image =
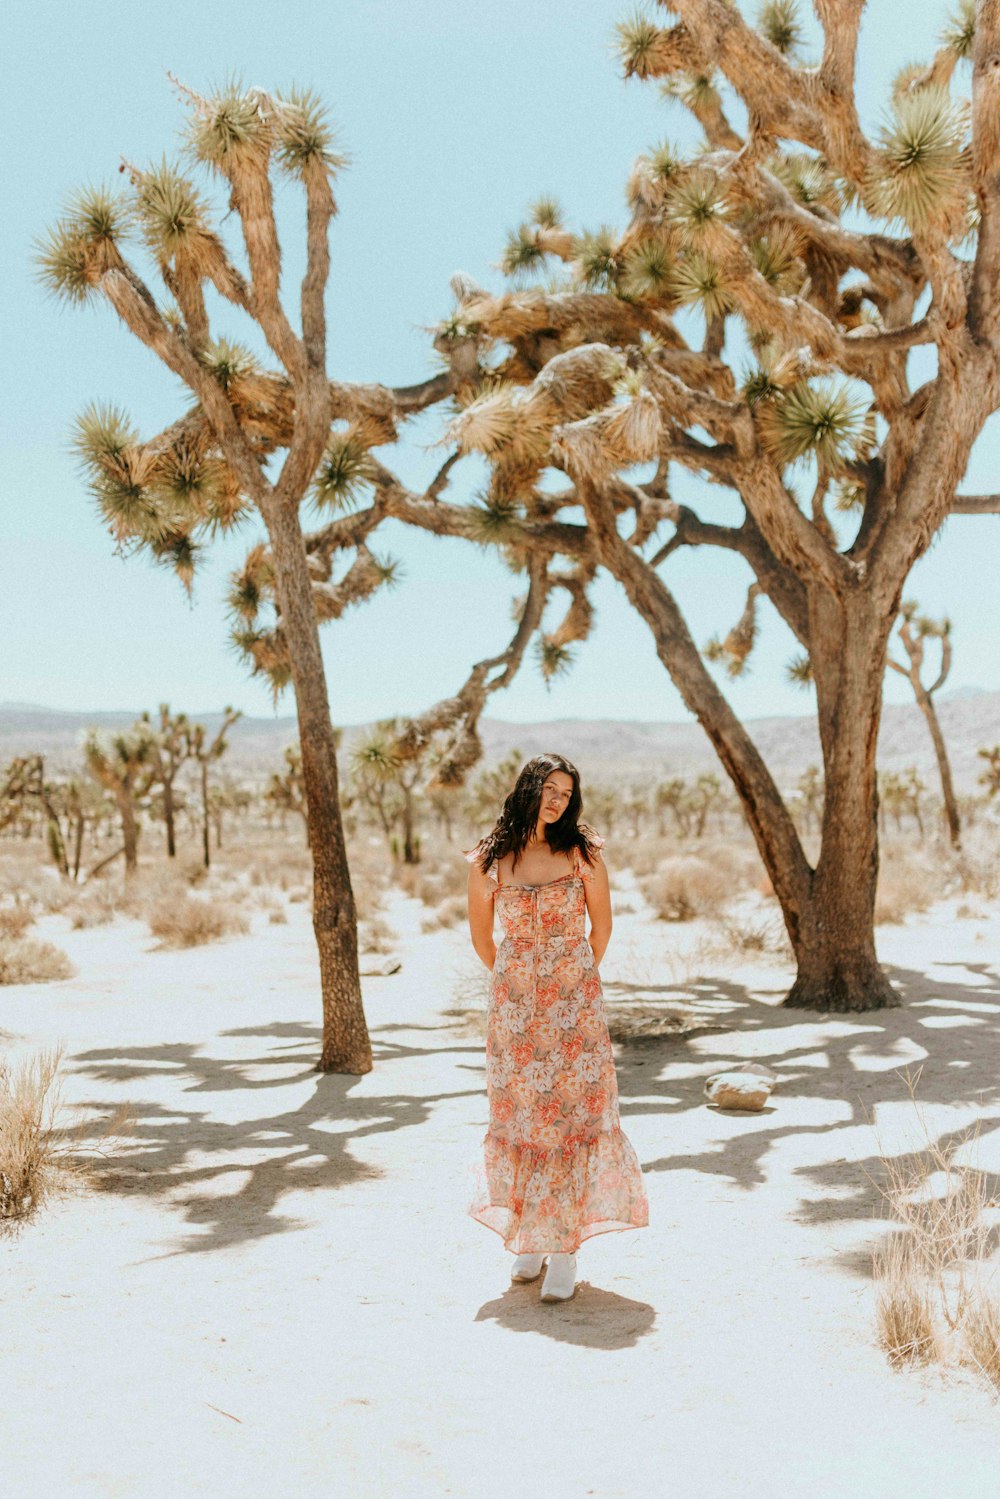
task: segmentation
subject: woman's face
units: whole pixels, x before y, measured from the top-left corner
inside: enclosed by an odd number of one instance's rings
[[[539,812],[539,817],[542,822],[549,824],[559,820],[571,799],[573,788],[573,780],[569,774],[558,770],[550,773],[542,788]]]

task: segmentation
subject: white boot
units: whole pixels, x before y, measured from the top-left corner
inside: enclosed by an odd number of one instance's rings
[[[511,1273],[511,1281],[531,1281],[536,1279],[541,1272],[545,1257],[544,1253],[526,1253],[516,1256]]]
[[[569,1299],[573,1294],[575,1287],[576,1265],[576,1254],[555,1252],[548,1256],[548,1263],[539,1298],[544,1301],[557,1301]]]

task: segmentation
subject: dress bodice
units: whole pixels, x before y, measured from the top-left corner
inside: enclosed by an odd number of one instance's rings
[[[586,898],[584,882],[593,878],[593,873],[577,849],[573,849],[574,871],[541,884],[500,883],[496,861],[487,869],[490,885],[485,898],[496,902],[506,942],[519,946],[551,941],[586,940]],[[592,838],[598,848],[603,844],[604,839],[595,833]],[[474,850],[464,856],[471,862],[476,856]]]

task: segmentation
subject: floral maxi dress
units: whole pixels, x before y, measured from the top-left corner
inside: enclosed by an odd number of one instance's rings
[[[574,1252],[583,1240],[600,1233],[647,1226],[648,1205],[637,1155],[620,1125],[617,1082],[600,978],[586,933],[585,881],[593,875],[577,850],[574,872],[538,886],[498,883],[495,863],[488,871],[494,885],[486,897],[496,902],[504,932],[490,979],[487,1010],[486,1079],[489,1119],[481,1157],[472,1164],[475,1186],[468,1213],[500,1234],[511,1253]]]

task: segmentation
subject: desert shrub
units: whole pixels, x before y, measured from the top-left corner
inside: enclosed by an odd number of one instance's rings
[[[397,883],[406,893],[418,899],[427,906],[438,907],[447,897],[465,897],[468,881],[469,865],[459,852],[450,852],[432,860],[428,859],[417,865],[399,865],[396,873]]]
[[[384,918],[378,915],[358,923],[358,950],[378,954],[386,954],[392,951],[397,935],[395,931]]]
[[[203,898],[184,892],[163,896],[151,908],[147,919],[151,933],[160,939],[161,946],[172,948],[194,947],[232,935],[249,932],[249,923],[245,916],[228,903]]]
[[[274,905],[268,909],[268,921],[270,925],[288,924],[288,917],[284,907],[279,905]]]
[[[912,857],[895,857],[880,864],[876,897],[875,924],[898,924],[904,921],[907,915],[924,911],[941,895],[940,876],[916,858]]]
[[[56,1080],[62,1053],[59,1048],[40,1052],[13,1067],[0,1062],[0,1221],[23,1219],[38,1206],[52,1186],[55,1172],[53,1121],[57,1100]]]
[[[24,938],[0,938],[0,985],[30,984],[62,980],[75,976],[76,969],[62,950],[48,942]]]
[[[685,922],[701,916],[716,916],[734,893],[728,871],[697,855],[675,855],[662,861],[654,873],[641,879],[641,888],[657,916],[664,921]]]
[[[114,920],[118,907],[118,900],[114,886],[110,882],[96,881],[84,889],[66,912],[74,929],[88,929],[109,924]]]
[[[10,906],[0,907],[0,938],[17,939],[22,937],[34,922],[35,917],[29,906],[22,903],[16,903]]]
[[[421,930],[426,933],[437,930],[453,928],[466,918],[467,912],[467,895],[452,895],[446,897],[421,923]]]
[[[767,912],[761,915],[746,914],[725,916],[720,923],[721,938],[733,953],[741,956],[758,954],[791,955],[791,949],[780,914]]]

